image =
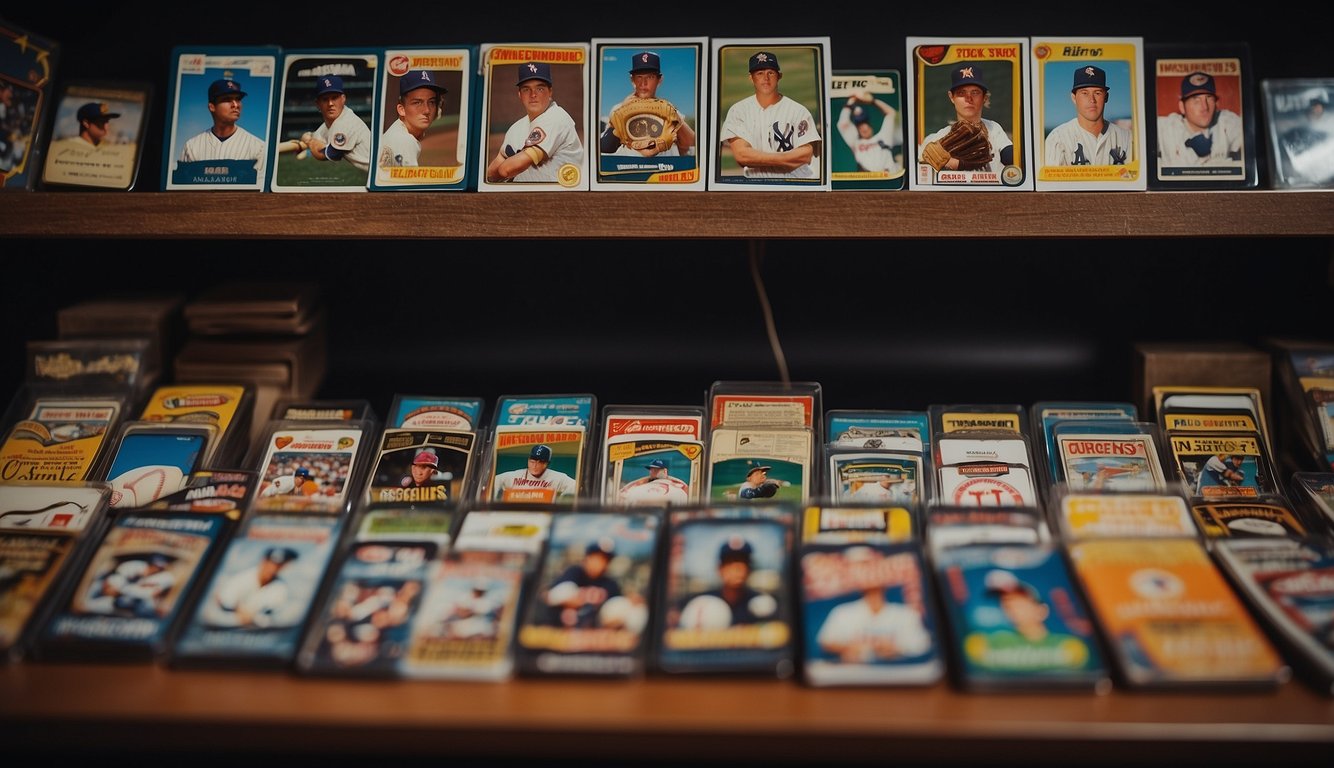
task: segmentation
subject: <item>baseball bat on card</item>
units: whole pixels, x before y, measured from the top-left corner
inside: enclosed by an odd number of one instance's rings
[[[306,144],[298,140],[288,140],[279,143],[276,148],[277,153],[297,152],[307,148]]]

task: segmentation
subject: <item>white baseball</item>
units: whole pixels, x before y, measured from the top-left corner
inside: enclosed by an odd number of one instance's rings
[[[624,596],[615,596],[607,600],[600,609],[599,616],[601,625],[605,627],[622,628],[636,634],[642,632],[647,622],[648,615],[646,606],[636,604]]]
[[[124,508],[139,508],[180,489],[184,483],[184,475],[178,467],[163,465],[153,465],[130,470],[111,480],[112,492],[111,504],[115,507]]]
[[[772,596],[768,594],[761,594],[754,597],[749,601],[748,606],[751,613],[758,618],[766,618],[775,614],[777,610],[778,606],[777,600]]]
[[[699,595],[689,601],[683,609],[679,624],[681,628],[692,629],[722,629],[730,626],[732,621],[731,609],[722,598],[711,595]]]

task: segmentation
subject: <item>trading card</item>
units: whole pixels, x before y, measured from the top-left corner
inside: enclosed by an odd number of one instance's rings
[[[1090,688],[1100,693],[1110,690],[1110,677],[1084,601],[1074,587],[1069,572],[1058,549],[1048,546],[976,546],[936,552],[936,575],[952,637],[955,677],[965,688],[1069,687]]]
[[[814,424],[815,397],[811,395],[770,395],[719,393],[711,397],[711,428],[726,425],[732,427],[802,427],[811,428]]]
[[[975,544],[1038,544],[1048,539],[1044,522],[1036,508],[1016,508],[1000,509],[993,506],[979,506],[965,507],[939,506],[926,509],[924,524],[926,539],[932,552]]]
[[[1032,189],[1033,143],[1028,136],[1030,89],[1028,40],[1024,38],[934,38],[909,36],[906,40],[909,77],[908,133],[912,162],[911,189],[924,191]]]
[[[826,413],[826,432],[829,450],[849,449],[910,451],[921,454],[929,453],[930,437],[929,421],[926,412],[900,411],[865,411],[831,410]]]
[[[206,445],[216,430],[210,425],[170,424],[153,424],[142,422],[129,422],[123,428],[106,474],[107,482],[112,486],[111,506],[118,508],[139,508],[185,487],[192,473],[198,468]]]
[[[134,187],[139,169],[153,87],[147,83],[119,83],[96,81],[71,81],[63,83],[54,107],[54,124],[42,174],[42,188],[83,188],[129,190]]]
[[[945,673],[929,576],[918,544],[855,543],[810,545],[803,548],[800,559],[801,575],[801,608],[804,648],[803,679],[812,686],[931,684]]]
[[[475,433],[461,430],[418,431],[390,429],[382,434],[379,457],[371,473],[365,497],[367,502],[444,502],[461,500],[470,475],[474,454]]]
[[[1037,498],[1031,475],[1026,467],[1001,463],[972,463],[950,466],[942,466],[939,470],[940,483],[939,494],[940,503],[953,506],[1010,506],[1033,507],[1037,505]]]
[[[1147,151],[1142,37],[1094,37],[1082,38],[1032,37],[1033,117],[1036,189],[1040,191],[1071,190],[1145,190],[1153,153]]]
[[[209,442],[200,466],[211,466],[214,458],[221,458],[218,452],[232,453],[230,443],[238,442],[233,434],[244,434],[244,426],[240,427],[241,433],[230,432],[234,421],[247,425],[252,417],[248,410],[252,404],[248,386],[223,384],[180,384],[160,387],[154,391],[139,417],[143,421],[214,425],[218,436]]]
[[[1103,420],[1136,421],[1139,416],[1136,407],[1129,403],[1101,402],[1038,402],[1031,408],[1035,424],[1034,437],[1041,436],[1046,450],[1047,466],[1051,479],[1060,476],[1060,458],[1056,449],[1053,428],[1062,421],[1099,421]]]
[[[809,429],[737,429],[726,427],[714,429],[711,433],[708,499],[715,502],[738,501],[806,502],[811,497],[812,434]]]
[[[702,491],[701,474],[704,446],[700,439],[702,431],[702,416],[697,413],[648,413],[618,412],[606,414],[603,424],[603,465],[605,469],[601,497],[603,503],[636,506],[678,505],[698,502]]]
[[[456,513],[444,505],[438,504],[422,505],[404,502],[371,502],[366,507],[357,524],[355,538],[359,542],[382,540],[427,540],[439,543],[441,556],[451,541]]]
[[[344,400],[315,400],[283,398],[276,402],[271,418],[278,421],[341,421],[352,422],[376,419],[370,402],[362,399]]]
[[[827,89],[831,71],[830,37],[711,39],[711,70],[713,74],[708,191],[743,190],[798,190],[827,191],[831,189],[829,152],[826,140],[829,128]]]
[[[173,663],[183,666],[205,666],[237,661],[256,666],[284,666],[294,658],[303,627],[329,563],[342,525],[340,517],[321,515],[275,515],[259,513],[247,521],[243,531],[230,543],[175,645]]]
[[[518,633],[517,653],[520,673],[628,676],[642,672],[647,623],[653,594],[653,568],[661,518],[654,512],[563,513],[555,517],[538,587],[529,603]]]
[[[580,494],[587,432],[583,425],[574,427],[527,428],[498,426],[493,438],[488,498],[496,501],[549,504],[573,504]]]
[[[1192,503],[1191,509],[1205,536],[1211,539],[1238,537],[1280,537],[1305,538],[1309,531],[1280,495],[1243,501],[1213,501]]]
[[[258,474],[250,471],[224,470],[197,470],[191,474],[187,486],[172,494],[166,495],[142,507],[147,510],[216,513],[235,512],[239,515],[248,509],[259,484]]]
[[[1071,490],[1146,491],[1166,489],[1166,481],[1159,459],[1158,446],[1151,434],[1116,434],[1104,432],[1058,432],[1056,439],[1060,473],[1053,478],[1057,482],[1065,482]],[[1080,430],[1091,425],[1079,423],[1073,426]]]
[[[396,395],[387,420],[388,428],[421,429],[463,429],[477,431],[483,406],[482,398],[449,398],[408,395]]]
[[[33,340],[26,343],[28,361],[26,385],[39,387],[49,385],[56,390],[66,392],[105,392],[111,390],[126,390],[137,395],[153,383],[160,374],[151,355],[151,341],[146,338],[102,338],[92,337],[54,340]]]
[[[1203,432],[1221,432],[1244,431],[1259,432],[1259,422],[1252,411],[1248,409],[1205,409],[1197,407],[1181,407],[1164,403],[1161,421],[1164,431]]]
[[[933,405],[927,410],[936,436],[959,432],[1011,432],[1022,436],[1024,428],[1023,408],[1019,406],[999,405]]]
[[[701,160],[707,153],[700,139],[709,124],[707,92],[709,80],[707,37],[670,39],[592,39],[591,44],[595,69],[589,126],[596,126],[598,137],[592,150],[593,170],[590,180],[592,190],[637,191],[641,190],[704,191],[706,183]]]
[[[530,192],[545,191],[588,190],[590,136],[588,99],[590,72],[590,47],[588,43],[516,44],[487,43],[481,46],[480,57],[483,76],[482,139],[479,143],[478,165],[483,169],[478,191]]]
[[[536,568],[544,549],[552,523],[552,513],[548,511],[471,509],[467,513],[460,525],[453,548],[455,552],[472,551],[496,552],[512,555],[528,569]]]
[[[830,158],[832,190],[899,190],[905,187],[902,97],[898,70],[868,71],[845,70],[832,72],[828,93],[829,100],[827,114],[836,116],[834,126],[842,142],[830,142]]]
[[[1166,432],[1172,428],[1167,426],[1165,414],[1182,412],[1237,417],[1243,411],[1248,411],[1252,419],[1258,420],[1260,433],[1265,436],[1266,445],[1270,444],[1265,413],[1259,389],[1251,387],[1196,387],[1156,386],[1152,388],[1155,411]],[[1179,428],[1187,430],[1220,429],[1223,422],[1213,423],[1202,421],[1198,424],[1184,424]],[[1252,427],[1241,427],[1249,431]]]
[[[1334,91],[1334,78],[1309,78],[1305,79],[1267,79],[1260,81],[1264,101],[1266,130],[1268,137],[1271,183],[1274,188],[1329,188],[1334,185],[1334,113],[1330,112],[1331,95]]]
[[[275,46],[247,47],[176,46],[171,53],[172,68],[167,93],[168,114],[162,166],[163,190],[210,190],[261,191],[265,189],[270,139],[273,135],[273,109],[280,50]]]
[[[885,451],[877,452],[832,453],[829,457],[830,494],[834,502],[869,503],[900,505],[915,505],[923,501],[920,489],[922,474],[922,459],[920,455]]]
[[[165,652],[170,631],[203,566],[210,562],[213,551],[224,542],[234,519],[226,515],[129,511],[119,514],[74,586],[73,593],[61,598],[62,606],[43,629],[39,652],[43,658],[86,658],[94,654],[149,659]]]
[[[467,190],[470,184],[468,160],[474,153],[470,140],[475,109],[474,78],[476,56],[474,48],[465,46],[433,49],[388,49],[383,53],[385,65],[381,74],[378,125],[375,131],[375,172],[370,181],[371,190]]]
[[[792,609],[788,574],[792,534],[792,511],[776,508],[715,507],[707,510],[670,510],[670,545],[659,616],[658,666],[667,672],[764,672],[784,677],[792,674]]]
[[[432,564],[426,591],[411,628],[408,651],[400,666],[401,673],[406,677],[500,681],[511,676],[514,667],[513,642],[525,572],[496,552],[468,551]]]
[[[1132,687],[1165,687],[1179,685],[1274,685],[1285,672],[1285,664],[1197,539],[1175,539],[1093,540],[1071,543],[1068,548],[1072,567],[1087,596],[1124,683]]]
[[[35,399],[23,419],[14,424],[0,449],[0,482],[79,482],[89,477],[110,429],[115,426],[122,410],[122,402],[115,399],[40,397]]]
[[[342,51],[284,52],[280,74],[282,78],[275,138],[269,151],[270,189],[275,192],[366,192],[373,155],[373,135],[367,121],[372,119],[378,91],[380,57],[377,51],[349,49]]]
[[[1322,515],[1327,525],[1334,523],[1334,473],[1310,472],[1296,472],[1293,476],[1293,487],[1295,493],[1306,501],[1308,507],[1312,508]]]
[[[1183,498],[1174,495],[1141,493],[1115,494],[1090,494],[1070,493],[1061,497],[1058,503],[1058,515],[1065,537],[1070,540],[1089,538],[1121,538],[1197,537],[1201,534],[1193,522],[1190,510]]]
[[[1149,185],[1156,189],[1230,189],[1254,187],[1258,184],[1255,121],[1260,106],[1254,101],[1253,72],[1247,43],[1228,44],[1148,45],[1148,73],[1151,78],[1154,119],[1147,120],[1149,147],[1157,153]]]
[[[915,540],[918,536],[917,527],[912,510],[905,507],[848,504],[840,506],[808,506],[803,510],[801,540],[805,543],[846,543],[864,541],[880,541],[899,542]]]
[[[109,491],[100,485],[44,484],[11,483],[0,486],[0,529],[15,529],[60,532],[80,532],[89,528],[103,515],[103,508],[109,501]]]
[[[46,133],[55,72],[61,52],[58,42],[14,25],[7,21],[0,21],[0,102],[6,106],[0,120],[0,190],[28,190],[35,188],[41,167],[41,149],[46,143]]]
[[[281,428],[270,433],[258,469],[261,474],[261,487],[255,505],[267,511],[319,511],[335,513],[345,508],[364,432],[359,429],[320,428],[302,429]]]
[[[1276,493],[1274,474],[1264,453],[1258,433],[1219,433],[1201,434],[1185,432],[1168,433],[1168,438],[1179,474],[1193,495],[1207,499],[1236,498],[1241,497],[1254,498],[1262,494]]]

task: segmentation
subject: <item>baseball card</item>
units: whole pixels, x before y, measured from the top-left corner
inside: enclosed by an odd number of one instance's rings
[[[814,686],[925,685],[938,681],[944,673],[944,657],[939,640],[929,576],[919,544],[858,543],[848,544],[821,544],[804,546],[800,556],[804,682]]]
[[[1136,421],[1139,413],[1133,404],[1117,402],[1089,401],[1073,402],[1043,401],[1034,404],[1030,412],[1032,421],[1031,435],[1042,437],[1049,483],[1060,476],[1060,458],[1055,444],[1054,427],[1064,421],[1096,421],[1107,420]]]
[[[1029,465],[1027,441],[1020,436],[1008,436],[1003,433],[998,437],[969,437],[965,431],[957,434],[948,434],[938,440],[938,501],[947,506],[1011,506],[1036,507],[1039,502]]]
[[[234,513],[238,517],[248,509],[259,484],[257,473],[249,471],[227,470],[196,470],[191,476],[188,485],[175,493],[166,495],[143,506],[147,510],[216,513]]]
[[[162,187],[165,191],[188,190],[265,191],[270,139],[273,135],[275,93],[280,50],[276,46],[242,47],[178,46],[173,49],[167,97],[167,126],[163,144]]]
[[[899,72],[895,70],[877,71],[834,71],[829,84],[827,114],[834,116],[834,128],[842,141],[830,141],[830,153],[832,190],[899,190],[906,186],[903,153],[904,122]]]
[[[490,43],[481,45],[480,56],[483,77],[482,136],[478,143],[478,166],[484,170],[477,189],[484,192],[588,191],[590,142],[589,116],[590,48],[589,43],[533,44]]]
[[[1133,538],[1198,537],[1200,533],[1192,520],[1191,511],[1184,499],[1176,495],[1148,493],[1066,493],[1056,502],[1057,516],[1065,538],[1071,541],[1088,538]]]
[[[374,147],[375,171],[370,180],[371,190],[443,190],[466,191],[472,184],[475,173],[468,162],[474,153],[471,141],[475,113],[476,90],[475,86],[476,52],[472,46],[426,49],[388,49],[383,52],[384,68],[380,74],[379,99]]]
[[[1148,72],[1152,77],[1154,111],[1157,118],[1147,122],[1149,145],[1157,154],[1149,185],[1153,189],[1234,189],[1258,186],[1255,122],[1259,107],[1254,98],[1253,72],[1247,43],[1188,45],[1148,44]]]
[[[1057,482],[1064,482],[1072,490],[1143,491],[1166,490],[1166,480],[1159,458],[1159,447],[1152,434],[1118,434],[1099,431],[1084,431],[1089,427],[1098,425],[1074,422],[1067,425],[1074,431],[1066,432],[1057,426],[1055,437],[1060,463],[1058,467],[1060,474],[1053,479]]]
[[[1009,432],[1018,435],[1024,435],[1024,407],[1017,405],[930,405],[928,410],[933,432],[936,437],[956,432]]]
[[[1033,190],[1033,143],[1027,135],[1031,100],[1027,38],[948,38],[908,36],[906,40],[909,67],[908,122],[909,150],[913,163],[909,186],[915,191],[963,190],[976,191]]]
[[[107,392],[113,390],[123,390],[137,396],[154,383],[160,372],[151,353],[152,342],[146,338],[104,338],[90,337],[55,340],[34,340],[26,342],[27,366],[27,385],[37,387],[49,385],[52,390],[63,392]]]
[[[964,688],[979,689],[1058,687],[1088,688],[1102,694],[1111,690],[1110,677],[1087,609],[1059,550],[1050,546],[975,546],[939,551],[935,558],[936,576],[950,629],[956,681]]]
[[[792,646],[793,608],[790,595],[789,563],[792,545],[793,511],[775,507],[715,507],[703,509],[669,511],[669,553],[658,610],[658,667],[669,673],[732,672],[769,673],[785,678],[793,673]]]
[[[679,505],[698,502],[701,495],[701,472],[705,446],[701,440],[703,416],[701,408],[663,409],[652,411],[608,407],[604,414],[602,433],[602,465],[604,469],[601,499],[603,503],[636,506]]]
[[[1312,512],[1317,519],[1322,519],[1327,527],[1334,523],[1334,473],[1326,472],[1295,472],[1292,477],[1293,499],[1303,503],[1306,508]]]
[[[573,504],[580,494],[584,452],[587,434],[583,425],[574,427],[558,428],[497,427],[492,443],[490,476],[486,497],[494,501],[545,504]]]
[[[268,511],[312,511],[336,514],[345,511],[350,496],[352,481],[361,473],[358,464],[365,432],[350,425],[326,428],[285,425],[281,423],[269,432],[261,446],[263,457],[258,466],[262,481],[255,507]]]
[[[0,485],[0,529],[20,529],[77,533],[94,528],[102,516],[104,508],[109,502],[109,492],[102,484],[9,483]]]
[[[1259,433],[1227,433],[1205,434],[1182,432],[1169,432],[1168,439],[1180,478],[1185,482],[1192,495],[1211,500],[1233,498],[1255,498],[1262,494],[1277,493],[1273,471],[1263,451]]]
[[[352,422],[376,419],[375,413],[369,401],[362,399],[340,400],[313,400],[297,398],[280,398],[275,404],[271,418],[278,421],[339,421]]]
[[[741,501],[806,503],[812,495],[812,432],[808,429],[739,429],[724,427],[713,429],[710,435],[708,499],[715,502]]]
[[[226,463],[239,463],[245,451],[252,412],[253,393],[251,388],[240,384],[180,384],[160,387],[153,392],[139,417],[141,421],[208,425],[215,428],[217,434],[209,441],[199,466],[206,467]]]
[[[1214,387],[1154,386],[1153,391],[1155,411],[1165,432],[1180,431],[1210,432],[1231,431],[1258,431],[1262,437],[1262,445],[1267,449],[1272,444],[1260,391],[1251,387]]]
[[[910,506],[919,504],[924,500],[920,490],[922,475],[922,457],[918,454],[885,452],[837,452],[829,455],[829,493],[834,503],[859,503]]]
[[[517,660],[521,674],[628,677],[643,672],[650,606],[653,596],[653,567],[662,520],[657,512],[575,512],[555,516],[550,543],[533,597],[529,600],[517,637]]]
[[[184,488],[199,465],[206,445],[217,431],[210,425],[174,424],[158,424],[146,422],[128,422],[122,428],[105,477],[112,489],[110,505],[115,508],[142,508],[150,503]]]
[[[711,427],[715,428],[724,425],[732,427],[798,427],[811,428],[816,424],[818,400],[815,395],[769,395],[720,392],[711,393]]]
[[[1286,537],[1302,539],[1309,535],[1309,531],[1282,496],[1263,496],[1254,500],[1228,501],[1195,501],[1190,507],[1206,538],[1212,539],[1256,537]]]
[[[482,398],[460,397],[437,397],[398,394],[390,409],[387,424],[388,428],[470,430],[475,431],[479,428],[483,405]]]
[[[925,511],[923,526],[929,548],[933,554],[946,549],[978,544],[1007,544],[1034,545],[1045,542],[1050,538],[1045,523],[1037,509],[1016,507],[1006,508],[974,505],[969,507],[951,506],[932,506]]]
[[[122,400],[106,398],[35,397],[20,420],[13,425],[0,448],[0,483],[19,482],[45,482],[76,483],[91,477],[109,432],[117,425],[123,406]]]
[[[1141,37],[1091,37],[1085,38],[1033,37],[1031,41],[1033,88],[1033,134],[1035,142],[1035,184],[1037,191],[1080,190],[1145,191],[1152,162],[1146,144],[1145,88]]]
[[[708,191],[830,190],[830,154],[826,139],[829,129],[827,89],[831,73],[830,37],[798,38],[712,38],[710,70],[713,74]]]
[[[269,150],[270,190],[276,192],[363,192],[367,189],[373,157],[373,134],[368,122],[373,119],[379,91],[380,55],[377,50],[348,49],[336,51],[292,51],[283,53],[275,137]]]
[[[1068,552],[1074,571],[1120,671],[1120,681],[1132,688],[1191,686],[1273,686],[1285,677],[1288,668],[1198,540],[1180,537],[1174,539],[1090,540],[1069,544]]]
[[[152,86],[147,83],[119,83],[96,81],[70,81],[63,84],[54,105],[54,122],[42,177],[42,187],[47,190],[60,188],[126,190],[133,189],[138,175],[152,95]]]
[[[1334,187],[1334,115],[1330,111],[1331,96],[1334,92],[1334,78],[1313,78],[1297,79],[1262,79],[1261,85],[1269,150],[1270,184],[1275,189],[1305,189]]]
[[[529,570],[535,568],[544,550],[551,529],[553,514],[548,511],[470,509],[462,520],[453,547],[454,552],[474,551],[503,553]]]
[[[261,512],[247,519],[243,531],[231,541],[206,587],[201,593],[175,645],[172,663],[177,666],[222,666],[233,662],[256,667],[279,667],[288,665],[295,657],[302,630],[328,566],[342,526],[342,517],[323,515],[274,515]]]
[[[474,458],[475,433],[464,430],[447,430],[429,431],[388,429],[382,434],[379,455],[369,480],[365,498],[367,502],[432,502],[441,503],[463,500]]]
[[[826,505],[814,505],[806,507],[802,514],[801,542],[806,543],[846,543],[866,541],[881,541],[896,542],[911,541],[918,538],[918,527],[911,509],[904,507],[847,504],[838,506]]]
[[[705,191],[707,180],[701,160],[707,155],[700,140],[708,125],[709,54],[707,37],[674,39],[598,38],[591,41],[595,70],[588,126],[596,126],[598,139],[592,149],[593,169],[590,179],[592,190],[638,191],[642,190]]]
[[[410,678],[503,681],[512,675],[514,667],[513,641],[523,587],[524,571],[498,552],[467,551],[445,560],[432,563],[425,593],[410,632],[408,652],[400,665],[401,674]]]
[[[41,169],[42,149],[46,143],[55,73],[61,50],[56,41],[0,19],[0,105],[4,106],[0,114],[0,190],[34,190]]]
[[[826,412],[826,432],[829,450],[904,450],[923,455],[930,453],[930,430],[927,413],[918,411],[857,411],[834,409]]]

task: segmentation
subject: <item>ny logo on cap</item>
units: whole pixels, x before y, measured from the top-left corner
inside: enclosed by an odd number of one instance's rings
[[[759,53],[756,57],[757,61],[763,62],[767,62],[769,59],[767,54],[763,53]]]
[[[527,66],[531,73],[532,72],[537,72],[537,68],[535,64],[531,63],[530,62]]]
[[[1095,68],[1091,66],[1084,68],[1084,72],[1087,76],[1092,77],[1095,73]]]
[[[974,78],[973,67],[964,67],[959,70],[960,76],[964,78]]]

